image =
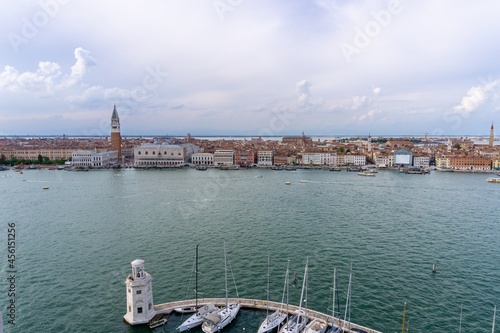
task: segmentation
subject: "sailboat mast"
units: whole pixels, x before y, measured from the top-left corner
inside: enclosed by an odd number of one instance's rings
[[[195,291],[196,305],[196,309],[198,309],[198,249],[199,243],[196,247],[196,257],[195,274]]]
[[[336,268],[334,268],[333,286],[333,302],[332,319],[332,333],[334,329],[335,319],[335,298],[336,280]]]
[[[307,256],[306,263],[305,271],[304,275],[302,288],[300,301],[299,306],[299,312],[301,309],[303,300],[305,285],[307,277],[308,265],[308,258]],[[299,321],[299,316],[297,316],[297,324]],[[306,296],[307,298],[307,295]]]
[[[269,289],[270,271],[270,255],[268,252],[268,264],[267,281],[267,295],[266,312],[266,318],[268,318],[269,314]]]
[[[351,289],[352,273],[352,262],[351,264],[351,270],[350,275],[348,288],[347,295],[346,305],[344,318],[343,329],[345,331],[347,316],[348,309],[350,309],[350,293]],[[349,313],[349,322],[350,320],[350,311]],[[350,327],[350,322],[349,325]]]
[[[227,279],[227,266],[226,249],[226,245],[224,241],[224,252],[225,270],[225,282],[226,300],[225,304],[226,306],[226,310],[228,307],[228,296]]]
[[[287,316],[287,330],[289,326],[289,321],[288,317],[289,313],[289,266],[290,260],[289,259],[287,265],[286,280],[285,278],[286,282],[287,302],[286,312]]]

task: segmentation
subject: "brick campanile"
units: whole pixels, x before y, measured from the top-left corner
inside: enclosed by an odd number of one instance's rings
[[[493,148],[494,146],[494,130],[493,123],[492,123],[490,131],[489,143],[489,147]]]
[[[121,143],[120,124],[118,114],[116,108],[116,104],[115,102],[111,120],[111,150],[116,151],[118,151],[118,158],[122,157],[121,156]]]

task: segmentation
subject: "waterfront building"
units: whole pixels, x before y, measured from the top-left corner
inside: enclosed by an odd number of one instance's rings
[[[441,155],[440,157],[436,157],[436,167],[439,168],[447,169],[451,168],[450,159],[450,157],[445,155]]]
[[[430,166],[430,158],[429,156],[421,155],[419,156],[414,156],[413,159],[413,166],[417,167],[426,168]]]
[[[356,155],[348,153],[349,154],[344,155],[344,164],[347,165],[352,165],[361,166],[366,165],[366,156],[364,155]]]
[[[40,149],[36,148],[22,148],[20,149],[7,149],[1,151],[1,155],[3,155],[7,158],[25,159],[34,161],[38,161],[38,156],[46,157],[53,161],[62,159],[69,160],[71,159],[73,153],[77,149],[52,148],[44,148]]]
[[[228,165],[233,165],[234,163],[234,150],[216,150],[214,154],[213,161],[215,166]]]
[[[116,107],[116,103],[115,102],[111,119],[111,150],[119,152],[118,153],[118,158],[120,158],[122,154],[121,153],[121,145],[122,147],[121,138],[120,127],[120,123]]]
[[[493,148],[494,144],[494,130],[493,123],[492,123],[490,131],[489,143],[489,147],[492,148]]]
[[[404,149],[400,149],[400,150],[394,152],[394,166],[403,167],[411,166],[412,164],[412,152],[408,150]]]
[[[273,165],[273,161],[274,151],[272,150],[259,150],[257,153],[257,161],[258,165],[263,166],[271,166]]]
[[[337,154],[335,153],[312,152],[311,152],[306,152],[302,153],[302,163],[305,165],[321,165],[336,166],[337,164]]]
[[[375,163],[376,167],[382,168],[387,167],[393,167],[394,163],[394,155],[382,154],[377,154],[375,158]]]
[[[143,324],[147,323],[154,317],[155,313],[153,300],[152,283],[153,278],[144,269],[144,260],[137,259],[131,262],[132,268],[132,273],[125,279],[127,300],[127,312],[123,319],[131,325]]]
[[[152,144],[147,144],[134,148],[134,165],[137,167],[172,167],[185,165],[185,164],[190,162],[192,155],[198,153],[199,147],[190,143],[186,143],[175,145],[168,139],[163,143],[159,140]]]
[[[250,150],[237,150],[235,153],[235,164],[242,166],[248,166],[254,164],[256,161],[256,154],[254,151]]]
[[[492,169],[498,170],[499,168],[500,170],[500,158],[496,159],[494,159],[490,162],[492,162]]]
[[[75,167],[107,167],[118,162],[118,152],[116,151],[99,152],[90,150],[81,150],[72,153],[71,165]]]
[[[213,165],[213,160],[214,154],[210,153],[197,153],[192,155],[192,163],[196,165]]]
[[[451,168],[461,170],[481,170],[485,171],[487,170],[491,170],[491,159],[483,157],[471,155],[463,155],[461,156],[455,156],[450,158],[450,164]]]

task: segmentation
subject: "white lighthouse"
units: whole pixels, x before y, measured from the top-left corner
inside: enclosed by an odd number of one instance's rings
[[[129,275],[125,281],[127,296],[127,312],[123,319],[131,325],[148,323],[155,315],[152,290],[152,279],[151,275],[144,271],[144,260],[137,259],[131,262],[132,268],[132,274]]]

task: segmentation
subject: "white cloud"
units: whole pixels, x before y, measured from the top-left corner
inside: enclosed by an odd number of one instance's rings
[[[380,110],[371,110],[365,114],[362,115],[358,117],[353,117],[353,119],[358,121],[361,122],[367,119],[372,120],[374,119],[375,115],[381,112]]]
[[[352,104],[351,109],[353,110],[357,110],[369,104],[372,101],[366,96],[354,96],[352,99]]]
[[[71,69],[71,73],[63,76],[60,65],[54,62],[40,62],[37,71],[33,72],[28,71],[21,73],[12,66],[5,66],[4,71],[0,73],[0,91],[7,91],[13,93],[24,91],[31,92],[38,96],[52,95],[57,90],[72,86],[81,80],[86,72],[88,67],[95,64],[95,60],[90,56],[90,52],[79,47],[75,51],[76,64]]]
[[[459,105],[455,106],[454,110],[459,113],[466,117],[471,113],[477,110],[481,106],[487,102],[494,94],[494,89],[500,80],[497,80],[489,82],[485,82],[480,86],[476,86],[472,87],[462,99]]]
[[[381,90],[381,88],[379,87],[374,87],[372,84],[372,91],[374,95],[374,96],[378,96],[380,94]]]
[[[97,64],[96,60],[91,56],[89,51],[82,48],[78,47],[74,52],[76,60],[77,60],[74,66],[71,67],[71,73],[66,77],[62,84],[63,87],[71,86],[79,82],[87,72],[87,68],[93,66]]]
[[[303,80],[296,83],[296,88],[299,95],[297,102],[298,107],[301,108],[307,107],[311,105],[310,100],[310,92],[309,88],[311,87],[311,83],[306,80]]]

